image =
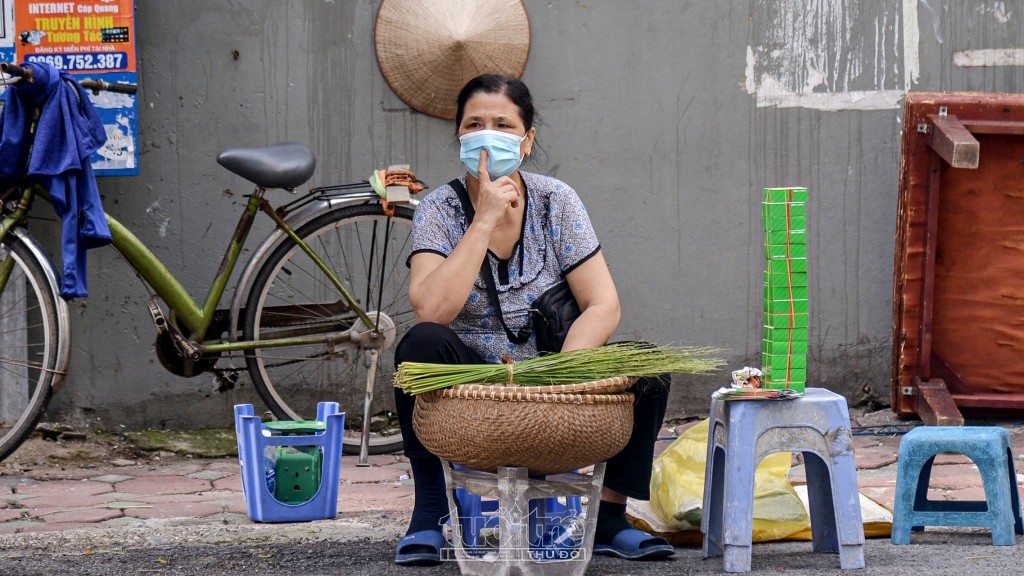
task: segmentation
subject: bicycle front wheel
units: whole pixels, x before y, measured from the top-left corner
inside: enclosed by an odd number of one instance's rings
[[[58,315],[61,305],[55,279],[47,271],[51,269],[40,260],[41,255],[30,248],[25,240],[12,231],[5,239],[0,250],[0,328],[0,461],[17,449],[33,432],[52,394],[52,386],[58,370],[59,339],[68,336],[61,331]]]
[[[402,438],[395,412],[393,382],[395,345],[415,319],[407,294],[409,270],[406,264],[410,252],[413,210],[399,206],[392,217],[387,216],[379,203],[344,207],[322,214],[299,228],[296,233],[345,286],[374,322],[386,330],[387,337],[372,345],[334,342],[254,349],[246,353],[247,366],[258,393],[275,416],[282,419],[306,420],[315,418],[318,401],[338,401],[346,413],[343,451],[358,454],[360,447],[371,347],[377,351],[370,418],[369,454],[394,452],[402,449]],[[288,237],[269,256],[254,280],[243,315],[245,340],[256,341],[303,337],[343,332],[354,326],[358,329],[362,323],[312,258]]]

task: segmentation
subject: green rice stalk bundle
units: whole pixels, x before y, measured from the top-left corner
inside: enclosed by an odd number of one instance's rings
[[[719,351],[711,348],[693,347],[652,346],[640,343],[617,343],[600,347],[576,350],[546,355],[514,363],[498,364],[469,364],[455,365],[409,362],[403,362],[395,374],[395,386],[413,395],[461,384],[542,385],[585,383],[618,376],[647,377],[665,374],[704,374],[712,372],[724,365],[724,360],[707,357]]]

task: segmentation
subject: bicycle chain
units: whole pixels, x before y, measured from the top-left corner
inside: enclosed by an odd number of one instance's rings
[[[213,367],[208,370],[214,375],[216,384],[215,391],[223,393],[234,388],[238,382],[238,378],[237,374],[244,371],[248,371],[248,367],[242,367],[230,366],[221,368]],[[328,354],[325,352],[304,358],[295,359],[267,365],[270,368],[285,366]]]
[[[285,366],[328,355],[330,352],[322,352],[314,355],[265,365],[269,368],[275,368]],[[225,372],[234,373],[247,371],[248,367],[244,367],[229,366],[231,367],[218,368],[216,367],[209,370],[215,373]]]

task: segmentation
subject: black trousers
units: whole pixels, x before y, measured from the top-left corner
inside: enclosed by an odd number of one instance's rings
[[[604,486],[634,499],[649,500],[654,446],[663,422],[669,393],[670,379],[668,375],[639,379],[630,390],[634,395],[632,434],[625,448],[607,461]],[[399,342],[395,355],[396,366],[406,361],[448,364],[482,364],[486,362],[463,342],[456,333],[446,326],[433,323],[420,323],[413,326]],[[397,411],[404,441],[405,453],[409,458],[436,458],[416,437],[412,424],[412,415],[416,398],[397,388],[395,392]]]

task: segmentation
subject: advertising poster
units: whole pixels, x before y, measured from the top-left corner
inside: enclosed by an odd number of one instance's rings
[[[13,26],[15,58],[18,63],[27,62],[49,63],[58,69],[74,74],[77,80],[99,79],[109,82],[137,84],[135,40],[134,0],[86,0],[58,2],[27,0],[1,0],[6,6],[13,3]],[[90,96],[105,125],[108,141],[93,157],[92,162],[97,175],[134,175],[138,173],[138,115],[137,96],[105,92]]]
[[[0,62],[12,62],[14,59],[14,27],[13,20],[14,0],[0,0]],[[4,89],[0,84],[0,94]]]

